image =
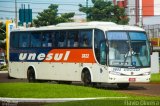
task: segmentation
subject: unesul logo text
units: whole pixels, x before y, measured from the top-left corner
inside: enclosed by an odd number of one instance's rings
[[[67,61],[70,53],[70,51],[66,51],[65,53],[47,53],[49,54],[41,53],[38,54],[34,53],[20,53],[19,58],[19,60],[38,60],[43,61],[41,60],[51,61],[49,60],[57,61],[64,60],[62,61]]]

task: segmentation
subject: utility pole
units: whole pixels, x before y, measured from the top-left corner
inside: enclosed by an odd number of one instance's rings
[[[139,0],[139,26],[142,27],[143,25],[143,17],[142,14],[143,16],[142,11],[142,0]]]
[[[16,29],[18,25],[16,24],[18,23],[17,16],[17,0],[15,0],[15,23]]]
[[[88,9],[88,0],[86,0],[86,6]]]
[[[86,0],[86,7],[88,10],[88,0]],[[88,14],[87,12],[86,15],[86,19],[88,15]]]
[[[135,0],[135,5],[136,3],[135,7],[136,11],[135,9],[136,15],[135,19],[136,17],[135,22],[135,23],[138,27],[139,19],[139,0]]]
[[[115,0],[113,0],[113,3],[115,6],[117,1]]]

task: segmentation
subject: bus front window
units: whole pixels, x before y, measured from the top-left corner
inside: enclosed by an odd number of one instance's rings
[[[114,66],[119,67],[117,66],[126,67],[146,67],[150,65],[149,50],[149,48],[146,36],[144,32],[107,32],[107,37],[109,44],[109,64],[110,66]]]
[[[148,42],[146,37],[145,33],[141,32],[129,32],[129,36],[131,40],[132,56],[132,66],[140,66],[144,67],[142,66],[146,67],[150,65],[150,57],[149,59],[150,55],[149,57],[150,54]]]

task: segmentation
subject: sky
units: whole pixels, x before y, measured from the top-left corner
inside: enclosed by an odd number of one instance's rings
[[[46,10],[50,4],[58,4],[59,6],[58,11],[59,9],[58,13],[62,13],[75,12],[75,18],[78,19],[85,18],[86,16],[86,14],[81,12],[79,12],[79,6],[77,5],[82,4],[84,6],[86,6],[86,0],[17,0],[17,8],[18,6],[17,10],[19,10],[20,9],[22,4],[25,4],[25,8],[28,8],[28,4],[29,4],[31,9],[32,9],[33,13],[33,17],[32,17],[33,19],[36,18],[38,12],[42,12],[45,8]],[[4,23],[6,19],[13,19],[14,21],[15,17],[15,0],[0,0],[0,21],[4,21]],[[154,19],[151,19],[147,17],[143,19],[144,23],[147,23],[148,25],[153,24],[160,24],[158,23],[156,22],[160,22],[160,18],[158,17],[154,17]],[[88,4],[90,6],[88,7],[93,6],[93,5],[91,1],[92,0],[88,0]],[[19,18],[19,13],[18,16]]]
[[[33,13],[33,19],[36,18],[38,12],[42,12],[45,8],[46,10],[50,4],[58,4],[59,6],[58,11],[59,9],[58,13],[62,13],[75,12],[75,17],[78,18],[85,18],[85,14],[81,12],[79,12],[79,6],[77,5],[81,4],[85,6],[86,4],[86,0],[17,0],[17,10],[19,10],[21,8],[22,4],[25,4],[25,8],[28,8],[28,4],[29,4],[31,9],[32,9]],[[13,19],[15,18],[15,0],[0,0],[0,20]],[[88,0],[88,5],[91,6],[92,6],[91,0]]]

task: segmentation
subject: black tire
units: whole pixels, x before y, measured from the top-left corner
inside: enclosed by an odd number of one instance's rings
[[[129,87],[129,83],[117,83],[118,88],[121,89],[127,89]]]
[[[69,85],[72,84],[72,81],[57,81],[59,85],[60,84],[65,84]]]
[[[28,82],[32,83],[36,82],[34,69],[32,68],[30,68],[29,67],[27,76]]]
[[[84,86],[91,86],[92,85],[91,80],[91,76],[89,71],[87,70],[86,70],[82,72],[81,78]]]

